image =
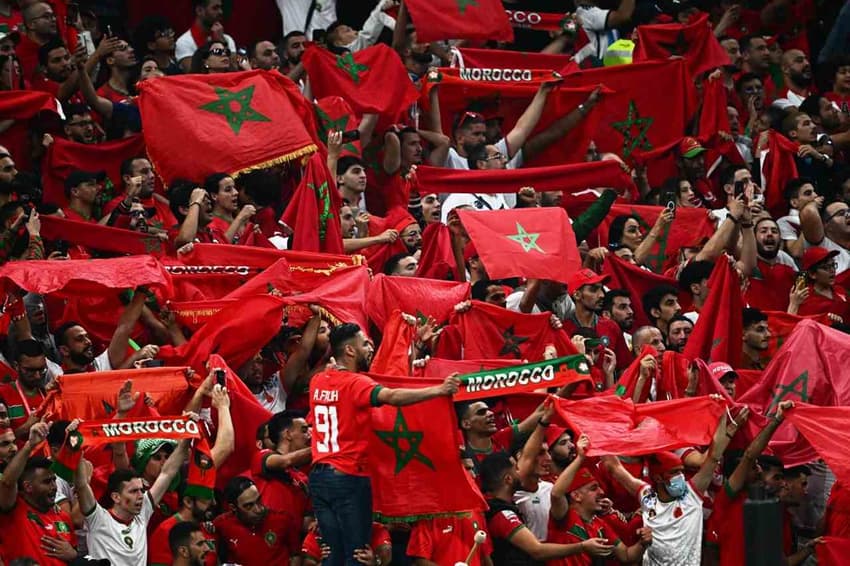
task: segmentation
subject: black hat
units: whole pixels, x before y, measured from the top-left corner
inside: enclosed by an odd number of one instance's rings
[[[106,177],[105,171],[91,172],[78,170],[74,170],[65,180],[65,190],[68,191],[80,185],[81,183],[94,181],[97,182],[103,182]]]

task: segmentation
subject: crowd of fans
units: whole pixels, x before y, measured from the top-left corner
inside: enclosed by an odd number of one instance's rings
[[[850,4],[827,0],[582,0],[566,2],[503,0],[504,9],[564,15],[558,32],[517,27],[513,44],[454,41],[420,43],[404,1],[362,2],[371,10],[362,25],[338,20],[335,1],[277,0],[284,25],[276,37],[231,36],[222,0],[192,0],[192,25],[184,31],[157,13],[130,27],[103,23],[101,2],[0,0],[0,91],[47,91],[62,107],[62,120],[0,118],[0,248],[3,263],[104,258],[120,254],[41,234],[43,217],[75,220],[81,233],[94,224],[151,235],[178,259],[199,243],[300,249],[282,216],[302,173],[296,162],[236,176],[230,171],[163,185],[144,152],[122,161],[118,177],[76,168],[64,178],[64,201],[51,200],[41,186],[51,145],[66,141],[92,147],[145,132],[136,102],[140,83],[185,74],[237,73],[257,69],[284,75],[314,103],[302,55],[315,46],[341,56],[383,42],[392,45],[417,89],[453,61],[453,49],[465,47],[561,54],[583,69],[630,64],[641,25],[690,23],[707,12],[714,37],[728,56],[728,64],[690,77],[696,86],[722,81],[730,132],[716,132],[737,154],[706,163],[711,147],[690,125],[672,151],[676,174],[653,187],[653,165],[582,147],[587,161],[616,160],[634,181],[635,192],[588,186],[591,205],[571,220],[583,267],[560,282],[529,278],[491,279],[457,212],[565,206],[572,194],[526,186],[513,193],[419,194],[415,182],[419,166],[477,170],[522,169],[548,146],[572,144],[570,132],[607,94],[600,86],[541,133],[535,129],[555,83],[543,83],[516,124],[470,105],[445,132],[439,113],[440,88],[430,89],[430,113],[414,105],[400,117],[368,114],[356,118],[356,133],[331,130],[323,148],[343,206],[335,212],[345,254],[367,256],[372,276],[417,277],[430,227],[447,225],[453,258],[447,278],[470,284],[470,295],[453,307],[457,316],[484,303],[519,313],[551,313],[551,323],[592,366],[593,387],[550,390],[566,400],[620,394],[618,382],[629,365],[639,368],[627,397],[636,403],[662,401],[657,385],[664,351],[684,352],[706,301],[725,290],[707,285],[718,262],[729,262],[745,297],[742,320],[739,368],[714,359],[706,376],[692,366],[684,395],[696,396],[700,379],[712,379],[734,401],[740,371],[767,367],[771,312],[810,316],[843,331],[850,323],[850,180]],[[383,330],[331,317],[318,299],[303,326],[282,325],[273,344],[264,344],[235,372],[271,418],[256,431],[256,451],[233,477],[219,477],[216,493],[192,490],[184,472],[196,450],[188,441],[151,438],[111,445],[106,459],[83,456],[70,481],[57,476],[55,460],[82,421],[52,418],[38,409],[66,375],[156,366],[161,347],[183,345],[193,333],[166,308],[153,312],[144,288],[129,296],[107,344],[63,312],[65,298],[30,292],[24,286],[8,290],[2,360],[9,379],[0,388],[0,564],[370,564],[650,564],[655,565],[744,564],[744,502],[754,485],[778,501],[779,529],[761,542],[782,545],[783,565],[811,564],[823,535],[850,536],[825,517],[849,513],[823,461],[790,467],[764,451],[793,402],[781,401],[743,452],[726,449],[748,417],[747,408],[722,416],[711,444],[633,457],[588,457],[592,437],[561,426],[550,400],[515,421],[497,398],[455,403],[459,443],[459,456],[489,508],[383,524],[373,521],[369,461],[370,407],[409,405],[457,393],[461,381],[454,373],[432,387],[384,388],[367,375]],[[661,272],[649,257],[683,208],[703,210],[714,232],[668,253],[664,282],[639,295],[612,285],[602,266],[614,260]],[[210,430],[210,460],[217,469],[235,452],[230,394],[212,366],[184,410]],[[405,318],[417,331],[410,362],[421,365],[428,357],[464,359],[444,321]],[[771,171],[763,164],[773,135],[794,146],[795,177],[783,180],[780,211],[764,197]],[[143,379],[114,390],[110,418],[126,418],[146,393]],[[615,214],[611,207],[625,202],[662,207],[651,227],[639,215]],[[467,557],[478,530],[488,537]],[[406,204],[397,198],[401,186],[413,187]],[[373,168],[367,145],[383,157]],[[257,19],[278,19],[278,13],[256,13]],[[393,254],[374,253],[399,242]],[[345,150],[356,139],[364,152]]]

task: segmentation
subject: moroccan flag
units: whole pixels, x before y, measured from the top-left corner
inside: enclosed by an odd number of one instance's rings
[[[370,215],[368,226],[368,236],[377,236],[389,229],[395,229],[400,235],[406,227],[417,223],[406,207],[397,207],[390,209],[385,217]],[[395,242],[375,244],[365,248],[363,252],[373,272],[379,273],[383,271],[386,261],[391,257],[399,253],[407,252],[407,247],[400,237]]]
[[[514,38],[513,29],[501,3],[497,0],[408,0],[405,5],[416,28],[417,41],[424,42],[455,39],[479,41],[493,40],[507,42],[512,42]]]
[[[690,365],[690,360],[683,355],[671,350],[667,350],[662,355],[661,369],[656,379],[656,398],[660,400],[670,400],[684,397],[684,394],[688,384],[688,369]]]
[[[123,229],[91,223],[80,222],[55,216],[40,216],[41,224],[41,234],[44,240],[49,241],[64,240],[73,244],[89,249],[121,255],[141,255],[148,254],[158,257],[165,254],[165,243],[160,239],[149,233]]]
[[[315,152],[317,147],[311,134],[314,130],[311,106],[291,80],[277,72],[254,70],[234,73],[174,76],[140,85],[139,106],[145,126],[144,135],[151,160],[167,184],[179,176],[200,181],[211,173],[223,171],[232,175],[281,163]]]
[[[114,416],[118,392],[127,380],[132,380],[134,390],[150,396],[154,401],[158,412],[163,415],[179,415],[191,397],[191,391],[184,369],[180,367],[162,367],[73,374],[65,374],[58,379],[58,395],[53,397],[47,410],[59,419],[69,419],[80,418],[88,421],[109,418]]]
[[[96,144],[83,144],[57,137],[47,150],[45,165],[42,169],[42,181],[44,189],[43,201],[61,206],[68,206],[64,191],[64,181],[73,170],[80,170],[92,172],[104,171],[114,187],[122,187],[120,169],[122,162],[129,158],[145,156],[145,142],[141,134],[123,139],[106,141]],[[111,189],[116,197],[121,190]]]
[[[591,441],[588,456],[612,454],[626,456],[636,456],[688,446],[710,445],[725,405],[708,397],[699,397],[638,404],[609,394],[577,401],[557,399],[554,406],[559,415],[576,434],[587,434]]]
[[[414,375],[418,377],[433,377],[442,378],[456,372],[461,374],[508,367],[515,364],[510,360],[504,359],[488,359],[476,360],[472,359],[458,360],[453,360],[431,357],[426,359],[424,365],[414,368]]]
[[[689,359],[701,358],[709,363],[723,361],[736,368],[741,365],[742,338],[743,334],[741,314],[744,304],[737,273],[726,255],[721,255],[716,261],[707,285],[710,291],[708,298],[700,311],[700,315],[682,353]]]
[[[31,120],[45,116],[53,116],[57,125],[62,125],[59,116],[62,112],[58,101],[48,93],[27,90],[0,91],[0,120],[14,120],[13,124],[0,135],[0,145],[6,147],[14,158],[18,170],[29,170],[33,167],[31,161],[32,145]]]
[[[762,379],[737,400],[765,414],[773,413],[778,402],[789,400],[821,406],[836,407],[850,406],[850,387],[847,380],[842,378],[850,364],[850,352],[847,348],[847,338],[846,334],[810,320],[801,320],[762,374]],[[793,427],[783,426],[775,434],[770,446],[787,466],[802,464],[817,458],[810,444],[803,440]]]
[[[693,84],[685,61],[681,59],[662,61],[654,61],[579,71],[564,75],[563,87],[574,87],[604,85],[616,92],[604,96],[593,110],[598,113],[599,124],[593,138],[600,152],[613,152],[628,160],[635,151],[647,151],[675,140],[682,136],[696,108],[696,98]],[[651,88],[635,88],[636,85],[651,85]],[[658,93],[664,93],[664,97],[659,97]]]
[[[168,295],[171,288],[171,280],[164,268],[155,258],[148,256],[130,256],[112,259],[51,261],[41,260],[10,262],[0,267],[0,281],[7,290],[11,283],[32,293],[47,294],[62,291],[65,296],[83,296],[93,293],[101,293],[105,289],[133,289],[139,286],[145,286]]]
[[[547,31],[556,32],[562,30],[567,16],[561,13],[548,13],[533,11],[511,10],[505,9],[512,27],[522,29],[529,29],[537,31]]]
[[[461,401],[500,396],[551,388],[591,380],[589,367],[586,356],[582,354],[574,355],[537,362],[460,375],[461,385],[458,392],[453,396],[455,401]]]
[[[503,69],[526,71],[546,69],[546,70],[559,71],[569,64],[571,59],[570,55],[551,54],[493,49],[481,49],[461,47],[452,49],[454,62],[461,70],[468,69]]]
[[[825,407],[797,402],[794,407],[786,413],[786,420],[801,433],[822,459],[827,463],[837,479],[845,483],[850,481],[850,457],[847,453],[846,447],[850,444],[850,432],[847,425],[850,414],[850,407]]]
[[[66,433],[65,440],[53,459],[51,469],[60,477],[69,483],[73,483],[75,473],[82,455],[82,448],[81,437],[76,432],[69,434]]]
[[[768,139],[767,150],[763,157],[762,172],[764,179],[764,192],[766,208],[776,217],[783,215],[788,205],[784,198],[784,189],[788,181],[799,176],[795,159],[800,144],[789,139],[780,133],[770,129],[768,133]]]
[[[518,276],[537,279],[553,280],[566,283],[575,271],[581,269],[581,258],[575,241],[575,237],[565,211],[561,208],[546,207],[482,211],[458,210],[459,216],[491,279],[503,279]]]
[[[384,406],[372,409],[372,431],[368,436],[373,492],[373,513],[383,521],[411,521],[429,517],[484,509],[486,505],[477,487],[462,467],[456,434],[457,420],[451,400],[445,396],[405,407]],[[402,377],[393,387],[410,387],[410,383]]]
[[[649,354],[657,359],[658,353],[655,348],[645,343],[640,352],[623,372],[618,381],[614,394],[619,397],[630,400],[633,398],[636,389],[640,371],[640,361]],[[640,403],[645,403],[649,398],[651,383],[647,380],[642,389],[638,401]]]
[[[292,199],[280,219],[293,229],[292,244],[293,249],[311,252],[343,253],[339,213],[342,206],[342,199],[336,188],[335,179],[327,169],[325,156],[317,152],[308,161],[305,171]]]
[[[669,285],[678,289],[678,283],[676,279],[652,272],[625,261],[613,254],[606,255],[601,274],[611,276],[607,287],[611,289],[622,289],[629,292],[631,300],[631,305],[634,311],[634,319],[633,328],[651,324],[642,306],[642,298],[644,294],[654,287],[661,285]],[[680,305],[686,310],[691,301],[690,294],[680,291],[679,296]]]
[[[338,131],[342,132],[356,130],[358,126],[358,119],[350,105],[341,96],[329,96],[317,101],[314,105],[318,137],[326,145],[329,131]],[[361,143],[359,139],[352,142],[343,143],[341,155],[353,155],[358,156],[362,155]]]
[[[223,308],[237,302],[236,299],[213,299],[202,301],[191,301],[171,302],[167,305],[170,311],[174,312],[176,321],[181,325],[187,328],[194,333],[209,320],[209,319]]]
[[[782,346],[791,334],[799,322],[806,319],[811,320],[827,326],[831,326],[831,322],[826,314],[802,316],[793,315],[783,311],[762,311],[769,318],[767,320],[771,335],[768,348],[764,355],[763,362],[769,362],[770,360]]]
[[[217,476],[209,444],[205,435],[202,435],[194,441],[190,456],[188,468],[187,484],[184,494],[194,497],[198,497],[208,499],[213,499]]]
[[[597,187],[615,188],[622,192],[628,189],[636,190],[630,175],[615,161],[599,161],[547,167],[539,167],[503,170],[459,170],[441,167],[419,166],[416,172],[416,184],[419,194],[444,193],[479,193],[485,186],[488,193],[517,193],[524,185],[533,187],[538,191],[562,190],[567,194]]]
[[[551,313],[527,314],[517,312],[479,301],[472,301],[472,308],[464,313],[456,313],[451,321],[458,327],[462,341],[464,359],[489,359],[502,358],[535,361],[542,359],[546,346],[552,344],[560,356],[577,353],[565,331],[553,329],[550,324]]]
[[[128,301],[127,294],[117,290],[103,291],[96,293],[92,292],[85,295],[64,294],[64,308],[57,319],[50,322],[57,327],[67,322],[75,322],[84,327],[97,348],[106,349],[109,344],[116,329],[117,322],[125,309]],[[141,323],[137,323],[131,332],[130,338],[137,341],[147,341],[146,329]]]
[[[671,24],[641,25],[637,27],[638,36],[633,57],[634,62],[653,60],[666,60],[674,56],[684,57],[687,62],[689,73],[695,78],[705,72],[715,68],[730,64],[729,56],[719,43],[711,29],[707,12],[689,24]]]
[[[386,323],[381,330],[383,334],[381,344],[375,353],[369,370],[378,374],[404,376],[409,376],[411,372],[411,358],[412,348],[416,335],[416,327],[406,322],[400,310],[396,309],[390,315]]]
[[[432,222],[425,227],[422,234],[422,247],[416,273],[416,277],[446,280],[455,280],[454,276],[458,269],[452,245],[452,237],[448,226],[440,222]]]
[[[846,562],[847,557],[850,556],[850,539],[831,536],[824,536],[822,544],[815,545],[815,553],[817,560],[817,564],[821,566],[843,566]]]
[[[362,50],[337,56],[320,47],[310,47],[304,54],[302,60],[309,76],[313,95],[319,99],[329,96],[340,96],[348,102],[357,114],[374,113],[381,114],[386,121],[394,122],[418,97],[418,93],[411,81],[398,54],[387,45],[379,44]]]
[[[455,305],[469,298],[470,284],[413,277],[387,276],[383,274],[377,274],[369,285],[366,308],[369,317],[380,329],[385,325],[393,309],[397,308],[418,318],[434,318],[439,324],[447,321],[453,312]]]

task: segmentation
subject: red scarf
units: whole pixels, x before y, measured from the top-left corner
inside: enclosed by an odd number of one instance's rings
[[[205,29],[196,21],[195,21],[189,30],[193,39],[195,43],[198,48],[206,44],[209,40],[210,36],[209,31]]]

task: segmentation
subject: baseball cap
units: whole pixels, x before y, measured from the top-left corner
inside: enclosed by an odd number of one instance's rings
[[[103,182],[106,177],[105,171],[92,172],[79,170],[76,170],[71,172],[65,181],[65,189],[69,190],[84,182],[96,181],[97,182]]]
[[[568,282],[568,288],[571,293],[586,285],[606,284],[610,280],[610,275],[600,275],[588,268],[584,268],[574,273],[570,278]]]
[[[707,151],[699,142],[699,141],[692,137],[684,137],[679,144],[679,154],[685,158],[693,158]]]
[[[568,430],[564,427],[557,426],[553,424],[546,428],[544,434],[545,440],[550,449],[560,438]]]
[[[571,492],[581,488],[593,482],[598,481],[592,472],[588,467],[584,466],[577,471],[572,482],[569,487],[568,492]]]
[[[731,377],[737,378],[738,376],[734,369],[728,364],[724,362],[713,362],[708,367],[710,374],[714,377],[719,381],[723,379],[728,375],[732,373]]]
[[[683,465],[680,457],[670,452],[661,452],[651,455],[649,462],[650,477],[659,476],[674,469],[682,467]]]
[[[840,253],[836,250],[828,250],[822,247],[817,246],[806,249],[803,255],[802,262],[802,271],[809,271],[818,264],[835,257]]]

